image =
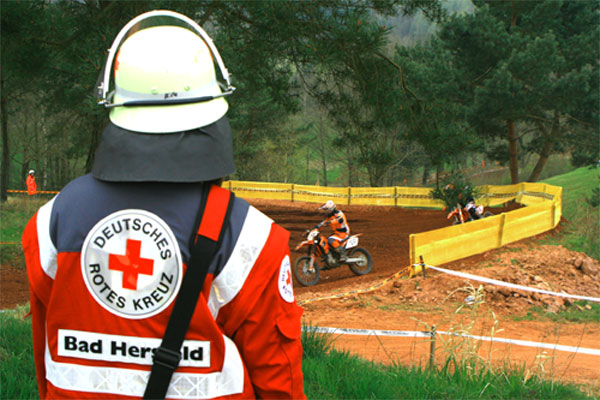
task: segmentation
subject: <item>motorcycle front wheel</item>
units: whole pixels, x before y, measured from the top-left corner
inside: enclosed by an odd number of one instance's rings
[[[349,254],[348,258],[360,258],[360,260],[356,262],[347,263],[352,272],[357,275],[364,275],[371,272],[373,265],[372,258],[368,251],[362,248],[355,248]]]
[[[313,264],[312,271],[310,267],[311,257],[307,256],[302,256],[297,260],[293,271],[294,275],[300,284],[304,286],[311,286],[317,283],[319,279],[319,268],[316,261]]]

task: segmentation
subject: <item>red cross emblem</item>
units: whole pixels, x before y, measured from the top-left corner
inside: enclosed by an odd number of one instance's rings
[[[286,271],[286,283],[287,285],[291,285],[291,276],[290,271]]]
[[[123,272],[123,280],[122,285],[124,289],[137,290],[138,274],[153,275],[153,268],[154,260],[140,257],[141,249],[141,241],[137,240],[127,239],[126,250],[126,254],[124,255],[109,254],[109,269]]]

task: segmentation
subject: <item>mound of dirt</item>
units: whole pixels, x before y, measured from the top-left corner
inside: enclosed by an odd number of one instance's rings
[[[469,270],[470,274],[547,291],[600,298],[600,263],[582,253],[574,252],[559,246],[549,246],[529,247],[521,242],[486,254],[477,264],[468,268],[463,262],[458,266],[460,270]],[[525,314],[534,305],[555,313],[565,306],[573,303],[574,299],[554,296],[472,281],[429,270],[427,278],[422,277],[395,281],[389,293],[409,303],[436,304],[442,301],[462,301],[470,294],[463,289],[468,282],[475,287],[482,285],[486,293],[486,302],[492,305],[496,313],[513,314]]]

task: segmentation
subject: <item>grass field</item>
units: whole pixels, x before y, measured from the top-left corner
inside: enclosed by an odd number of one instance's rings
[[[563,323],[567,324],[572,322],[577,323],[600,323],[600,304],[586,301],[581,301],[573,303],[573,305],[558,313],[548,312],[547,310],[540,307],[532,307],[528,313],[524,316],[514,316],[513,320],[524,320],[543,321],[550,320],[554,322]]]
[[[600,206],[592,207],[586,200],[592,197],[593,189],[600,187],[600,168],[583,167],[570,172],[547,179],[542,182],[563,187],[563,216],[566,221],[565,228],[560,234],[547,241],[547,244],[562,245],[571,250],[583,252],[596,259],[600,260]]]
[[[30,198],[23,196],[9,197],[8,201],[0,205],[0,244],[0,262],[4,265],[10,265],[17,268],[24,267],[24,259],[20,244],[23,231],[25,226],[29,220],[36,212],[38,208],[48,201],[51,197],[42,197]]]
[[[486,367],[484,363],[452,357],[440,368],[405,367],[400,365],[385,366],[368,361],[333,348],[329,337],[315,333],[308,326],[302,336],[304,352],[303,357],[303,369],[306,395],[310,399],[469,399],[477,398],[490,399],[584,399],[589,397],[575,386],[532,376],[525,369],[512,366],[492,369]],[[38,397],[32,357],[30,321],[24,317],[27,310],[23,307],[0,313],[0,399],[33,399]]]

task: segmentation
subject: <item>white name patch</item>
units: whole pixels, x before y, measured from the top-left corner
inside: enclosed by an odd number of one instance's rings
[[[73,330],[58,330],[58,355],[61,356],[92,360],[129,363],[145,365],[152,365],[154,349],[160,346],[161,339],[104,334]],[[185,340],[182,346],[181,352],[182,357],[179,365],[189,367],[210,367],[210,341]]]
[[[182,262],[177,240],[169,226],[157,215],[143,210],[129,209],[113,213],[101,220],[90,230],[83,244],[81,255],[81,266],[83,278],[90,293],[97,303],[110,312],[121,317],[132,319],[148,318],[161,312],[170,305],[178,293],[182,279]]]
[[[292,281],[292,276],[290,260],[287,254],[282,261],[278,281],[279,291],[281,296],[286,302],[291,303],[294,301],[294,297]]]

